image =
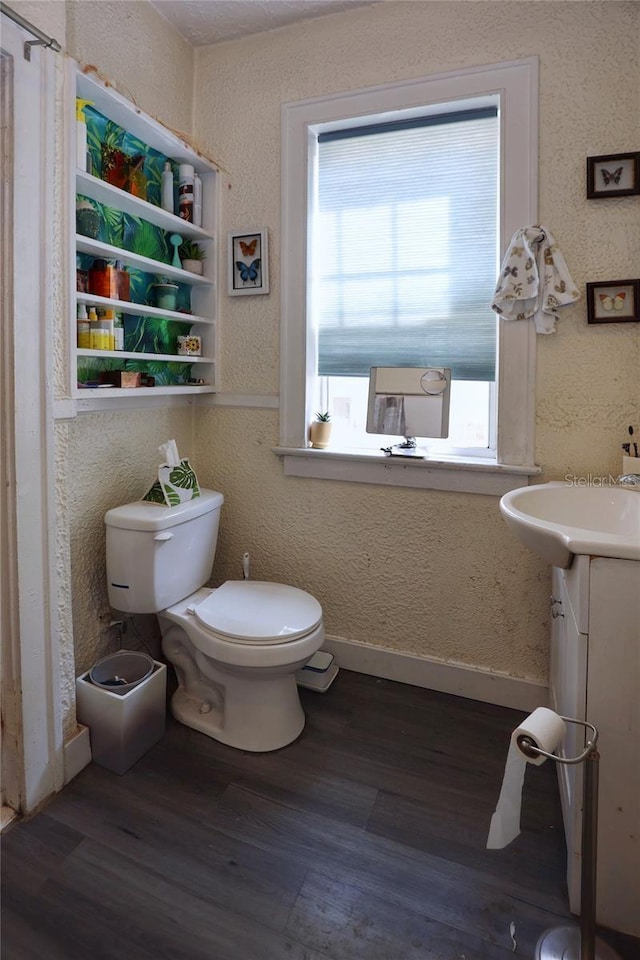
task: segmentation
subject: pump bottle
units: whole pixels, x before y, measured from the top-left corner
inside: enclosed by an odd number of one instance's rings
[[[97,313],[95,307],[89,307],[89,314],[90,336],[90,349],[97,350],[102,348],[102,331],[99,325]]]
[[[91,337],[90,333],[91,329],[86,307],[87,306],[83,303],[77,305],[77,347],[83,349],[91,349]]]

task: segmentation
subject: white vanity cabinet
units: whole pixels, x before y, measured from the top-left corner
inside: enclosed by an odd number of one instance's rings
[[[570,569],[553,568],[551,610],[552,618],[550,679],[551,707],[562,715],[590,721],[599,729],[600,773],[598,829],[597,920],[600,924],[640,937],[640,561],[576,556]],[[580,859],[582,808],[582,766],[557,765],[567,845],[569,895],[572,912],[580,913]],[[574,757],[585,746],[583,729],[570,724],[561,754]]]

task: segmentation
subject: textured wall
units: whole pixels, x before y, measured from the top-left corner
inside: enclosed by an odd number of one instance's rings
[[[192,128],[193,55],[190,45],[144,0],[102,0],[91,2],[84,0],[67,0],[67,51],[79,62],[95,66],[103,77],[110,80],[118,91],[132,100],[145,111],[174,129],[189,134]]]
[[[76,675],[88,669],[96,659],[117,648],[117,633],[107,625],[111,618],[106,590],[104,513],[110,508],[141,498],[157,477],[158,445],[174,437],[182,455],[192,456],[192,410],[190,406],[160,408],[152,412],[147,410],[89,414],[78,417],[71,427],[67,454],[68,460],[71,563],[73,590],[73,626],[75,641]]]
[[[14,0],[8,5],[14,10],[41,30],[58,41],[64,49],[66,30],[65,22],[66,18],[65,3],[58,0]]]
[[[496,498],[283,477],[281,464],[270,448],[277,444],[277,416],[274,412],[219,409],[197,414],[196,425],[199,477],[225,494],[215,573],[215,583],[241,576],[241,554],[250,551],[252,578],[286,582],[312,592],[323,605],[327,634],[425,656],[430,656],[538,678],[545,676],[546,658],[540,634],[541,610],[545,616],[549,577],[543,565],[516,544],[497,515]]]
[[[223,230],[268,225],[271,234],[271,295],[224,300],[221,366],[224,391],[274,394],[278,389],[279,317],[280,213],[280,110],[282,102],[537,54],[540,58],[540,219],[554,231],[579,288],[588,280],[640,277],[640,222],[637,198],[586,202],[584,168],[586,155],[637,149],[640,130],[638,112],[640,7],[633,3],[388,2],[196,52],[196,137],[219,156],[231,180],[225,198]],[[269,448],[277,442],[277,416],[267,411],[217,409],[197,412],[195,444],[201,480],[226,494],[216,577],[238,576],[242,551],[252,552],[255,576],[307,586],[322,601],[330,634],[544,680],[547,671],[549,570],[515,543],[499,517],[497,498],[287,478]],[[557,336],[539,338],[537,456],[547,480],[573,473],[617,473],[625,423],[640,419],[638,383],[640,349],[636,324],[587,327],[585,301],[564,311]]]

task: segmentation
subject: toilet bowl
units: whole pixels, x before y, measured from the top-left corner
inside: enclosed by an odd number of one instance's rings
[[[322,645],[324,638],[321,606],[310,594],[289,586],[257,581],[228,581],[216,590],[202,590],[162,612],[159,617],[165,655],[175,668],[180,684],[172,700],[172,712],[178,720],[230,746],[255,752],[275,750],[293,741],[302,731],[305,721],[294,675]]]
[[[291,586],[263,581],[228,581],[216,589],[202,587],[209,577],[214,559],[222,495],[205,489],[197,499],[170,509],[144,501],[111,510],[104,516],[107,527],[107,578],[110,602],[116,609],[132,613],[157,612],[162,635],[163,652],[176,671],[178,685],[170,706],[177,720],[223,743],[242,750],[261,752],[281,748],[301,734],[305,720],[294,675],[324,643],[322,607],[309,593]]]

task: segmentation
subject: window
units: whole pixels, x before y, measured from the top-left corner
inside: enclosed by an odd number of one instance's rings
[[[308,203],[310,287],[307,318],[317,337],[315,407],[332,410],[334,443],[339,447],[380,447],[381,439],[364,432],[369,370],[373,366],[443,366],[452,367],[452,411],[449,440],[427,444],[430,451],[487,455],[496,434],[490,430],[491,399],[494,395],[497,315],[489,307],[495,285],[498,252],[497,237],[499,185],[499,123],[496,103],[486,106],[320,133],[311,162],[315,164]]]
[[[453,371],[450,439],[429,442],[429,460],[422,462],[499,469],[503,476],[512,467],[521,485],[523,472],[536,472],[533,463],[533,365],[535,340],[529,323],[499,322],[490,307],[501,251],[517,227],[535,222],[536,170],[536,60],[527,60],[283,106],[283,296],[281,400],[281,445],[290,472],[297,472],[291,458],[304,452],[307,426],[315,408],[331,408],[335,422],[331,449],[319,458],[309,452],[304,475],[327,475],[326,456],[344,459],[366,451],[380,461],[379,439],[364,432],[368,370],[373,365],[449,365]]]

